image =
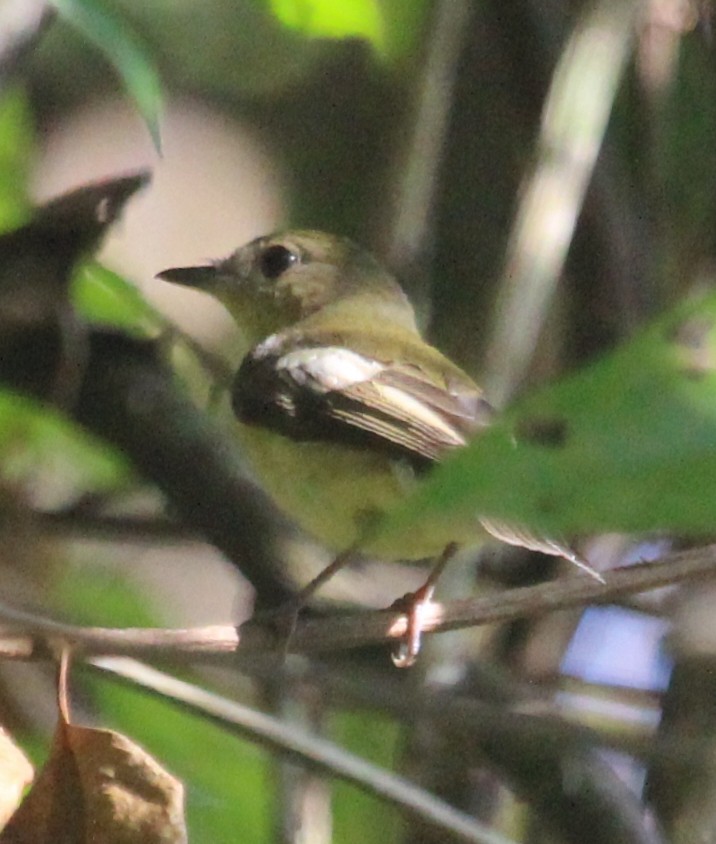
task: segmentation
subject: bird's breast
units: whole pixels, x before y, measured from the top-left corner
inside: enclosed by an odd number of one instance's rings
[[[450,541],[464,541],[464,537],[453,537],[434,525],[421,527],[397,547],[365,538],[380,517],[403,501],[417,481],[408,465],[372,450],[314,441],[298,442],[266,429],[248,426],[238,423],[238,432],[245,456],[258,481],[266,490],[281,510],[309,534],[337,552],[359,544],[362,551],[384,559],[417,559],[437,555]]]

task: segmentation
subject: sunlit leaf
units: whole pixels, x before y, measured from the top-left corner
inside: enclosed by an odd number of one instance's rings
[[[366,39],[381,52],[385,46],[385,32],[384,21],[379,2],[375,0],[344,0],[338,3],[333,0],[271,0],[271,9],[278,20],[286,26],[307,36],[316,37],[339,38],[357,37]]]
[[[287,27],[307,37],[342,38],[363,38],[372,44],[379,54],[392,58],[397,58],[414,50],[420,39],[429,5],[425,0],[352,0],[348,2],[336,3],[329,0],[270,0],[271,8],[276,18]]]
[[[31,208],[27,191],[28,176],[33,150],[33,130],[31,113],[24,93],[19,88],[6,91],[0,101],[0,232],[11,230],[25,222],[29,217]]]
[[[644,531],[664,529],[697,534],[712,533],[716,524],[716,293],[686,302],[621,348],[581,372],[520,401],[482,435],[439,466],[404,505],[384,522],[381,533],[396,541],[419,522],[441,521],[461,533],[479,514],[557,536],[607,530]]]
[[[98,0],[51,0],[59,13],[63,16],[103,52],[120,75],[129,93],[146,123],[157,149],[161,147],[159,125],[162,101],[160,81],[155,68],[137,37],[123,20],[115,16]]]

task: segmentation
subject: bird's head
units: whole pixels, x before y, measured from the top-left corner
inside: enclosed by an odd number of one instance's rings
[[[347,238],[316,231],[289,231],[255,239],[224,259],[202,266],[168,269],[158,274],[158,278],[208,292],[222,302],[253,343],[330,307],[333,311],[348,305],[352,311],[358,310],[369,320],[371,311],[392,311],[402,321],[413,322],[412,310],[400,286],[372,255]]]

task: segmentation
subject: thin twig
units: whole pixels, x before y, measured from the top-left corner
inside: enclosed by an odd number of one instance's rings
[[[4,648],[0,636],[0,655],[17,658],[38,658],[57,653],[60,647],[69,645],[79,653],[136,656],[158,656],[191,659],[201,656],[241,653],[246,656],[266,653],[287,645],[290,652],[301,653],[329,652],[354,647],[393,641],[405,634],[406,616],[393,610],[365,611],[326,618],[299,620],[288,643],[267,624],[253,622],[238,629],[231,625],[217,625],[191,629],[129,628],[117,629],[64,624],[0,603],[0,621],[9,626],[10,647]],[[607,602],[617,597],[677,583],[684,580],[716,575],[716,544],[669,555],[657,561],[634,565],[606,573],[604,583],[580,575],[444,604],[435,603],[426,607],[423,619],[425,634],[534,616],[596,602]],[[26,634],[30,642],[18,642],[18,632]]]
[[[642,809],[637,798],[621,786],[617,787],[615,778],[594,750],[600,739],[591,729],[565,722],[554,714],[529,714],[506,705],[505,700],[497,705],[453,696],[447,692],[413,689],[414,694],[406,695],[404,685],[392,683],[392,714],[431,720],[437,729],[453,734],[469,758],[482,765],[486,759],[505,774],[509,783],[544,817],[552,820],[558,829],[574,830],[573,822],[564,820],[565,811],[595,827],[576,836],[567,834],[565,839],[628,844],[662,844],[661,836],[644,824]],[[505,839],[471,821],[472,829],[464,827],[465,816],[403,779],[375,767],[316,736],[125,658],[94,660],[93,665],[152,692],[196,714],[307,767],[351,782],[364,790],[432,823],[470,840],[497,842]],[[559,775],[564,763],[580,785],[577,793],[565,789]],[[543,778],[548,770],[550,782],[546,787]],[[380,683],[379,696],[384,697],[384,683]]]
[[[422,620],[425,634],[534,616],[596,602],[606,602],[618,596],[640,592],[687,580],[716,574],[716,544],[700,548],[669,555],[655,562],[637,564],[607,573],[603,583],[581,575],[551,581],[534,586],[505,590],[499,593],[442,604],[435,603],[426,607]],[[393,640],[405,635],[407,617],[390,610],[300,622],[293,635],[289,647],[290,651],[304,653],[330,651]],[[241,649],[261,648],[261,631],[243,627]],[[263,630],[263,648],[271,641],[271,635]]]
[[[0,621],[7,625],[9,630],[0,632],[0,657],[19,659],[56,658],[63,648],[70,647],[78,654],[120,654],[124,656],[181,656],[191,659],[201,655],[234,653],[238,647],[239,635],[237,628],[231,625],[217,625],[183,629],[143,628],[106,628],[67,624],[0,603]]]
[[[184,709],[201,715],[217,722],[225,729],[229,729],[285,756],[351,783],[362,790],[396,806],[463,840],[480,844],[514,844],[510,840],[488,828],[412,783],[343,750],[331,742],[288,725],[276,719],[133,660],[116,658],[104,658],[91,661],[96,668],[175,703]]]

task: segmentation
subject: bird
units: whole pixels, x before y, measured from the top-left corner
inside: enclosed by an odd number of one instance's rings
[[[457,547],[476,544],[486,532],[502,541],[566,558],[591,571],[566,542],[531,533],[527,528],[476,516],[460,526],[439,522],[419,524],[402,540],[384,539],[375,527],[447,453],[464,446],[491,423],[495,410],[472,378],[422,337],[412,305],[396,279],[371,253],[346,237],[310,230],[290,230],[256,238],[227,257],[205,265],[164,269],[156,278],[207,292],[222,303],[239,327],[244,345],[230,391],[237,439],[252,470],[280,509],[311,535],[338,553],[334,563],[299,593],[304,601],[356,551],[385,561],[433,558],[440,560],[422,590],[413,594],[415,606],[431,597],[437,575]],[[409,602],[409,641],[396,661],[411,665],[419,648],[420,633]]]

